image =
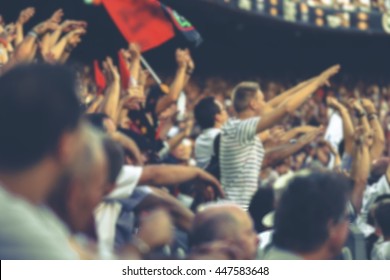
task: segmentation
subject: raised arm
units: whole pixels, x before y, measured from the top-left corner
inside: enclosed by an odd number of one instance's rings
[[[115,67],[112,60],[109,56],[103,64],[103,69],[104,67],[107,77],[107,81],[110,83],[106,90],[104,100],[102,104],[102,109],[103,113],[107,114],[110,118],[116,122],[118,117],[118,112],[120,100],[120,78],[118,70],[116,66]]]
[[[141,165],[143,164],[142,155],[137,145],[133,140],[122,133],[117,131],[111,134],[110,133],[111,138],[118,142],[124,149],[124,150],[129,152],[133,157],[134,162],[135,160],[135,165]]]
[[[352,154],[354,142],[354,126],[351,118],[347,108],[339,102],[333,97],[329,97],[328,96],[327,101],[328,106],[334,108],[340,115],[342,119],[343,124],[344,144],[345,152],[346,152],[350,155]]]
[[[351,173],[351,177],[354,181],[354,187],[351,198],[352,205],[353,205],[356,212],[359,213],[362,206],[363,195],[365,190],[370,170],[370,156],[368,147],[367,142],[367,135],[365,132],[364,128],[360,127],[356,130],[355,137],[355,144],[353,154],[353,159]]]
[[[329,83],[328,80],[333,76],[338,73],[340,69],[340,65],[336,65],[329,68],[322,73],[316,78],[312,80],[304,87],[296,93],[285,100],[285,101],[272,111],[262,116],[261,120],[258,124],[257,129],[257,134],[271,127],[281,120],[285,116],[289,113],[295,112],[297,108],[303,104],[317,89],[324,85]]]
[[[16,35],[15,42],[15,46],[18,46],[23,41],[24,37],[24,25],[34,16],[35,12],[35,8],[31,7],[30,7],[21,11],[21,12],[15,25],[16,29]]]
[[[142,71],[141,62],[141,48],[138,44],[134,43],[130,43],[128,50],[124,50],[123,53],[124,54],[126,59],[131,59],[131,63],[129,64],[128,65],[131,77],[131,80],[129,84],[129,87],[134,86],[138,86],[138,79],[140,75],[141,69]]]
[[[293,128],[290,130],[281,135],[279,139],[281,143],[286,143],[291,140],[300,135],[301,134],[305,134],[314,131],[316,131],[320,128],[316,127],[307,125],[303,126],[301,126]]]
[[[371,147],[370,150],[371,161],[373,161],[377,160],[381,157],[383,152],[385,148],[385,137],[383,129],[378,117],[375,106],[374,105],[369,99],[362,99],[362,104],[367,114],[369,124],[373,132],[373,142]]]
[[[81,41],[80,37],[86,33],[86,30],[83,28],[79,28],[75,30],[74,30],[66,35],[52,48],[50,50],[49,54],[45,54],[47,55],[51,55],[54,60],[62,62],[61,61],[65,62],[73,48],[78,45]]]
[[[28,33],[28,34],[16,49],[14,54],[12,63],[16,64],[22,62],[28,62],[32,60],[35,56],[37,48],[37,39],[43,35],[50,30],[57,28],[57,24],[50,21],[46,21],[41,23],[34,27],[32,31]]]
[[[318,77],[315,77],[300,83],[296,86],[278,95],[266,103],[273,107],[277,107],[278,106],[287,98],[295,94],[301,90],[308,85]]]
[[[178,99],[181,91],[183,90],[186,80],[187,58],[185,50],[178,49],[176,52],[177,71],[173,82],[170,87],[169,94],[164,96],[158,100],[156,107],[156,113],[159,114],[169,107],[171,105],[175,103]]]
[[[159,189],[155,188],[151,188],[152,192],[146,197],[139,207],[144,208],[150,208],[154,206],[160,205],[165,207],[170,213],[173,219],[175,225],[184,230],[188,232],[191,228],[194,217],[193,212],[188,209],[175,198],[169,194]]]
[[[278,161],[292,155],[313,141],[323,132],[323,128],[316,128],[318,129],[308,132],[304,136],[300,137],[298,141],[292,144],[287,144],[276,147],[271,148],[271,149],[266,151],[265,157],[262,168],[269,167],[276,163]]]
[[[208,173],[201,169],[196,167],[191,167],[171,165],[150,165],[144,167],[141,177],[139,181],[138,185],[145,185],[158,186],[175,185],[191,181],[198,180],[208,184],[212,186],[216,192],[217,196],[224,197],[224,193],[220,184],[218,180],[214,177]]]

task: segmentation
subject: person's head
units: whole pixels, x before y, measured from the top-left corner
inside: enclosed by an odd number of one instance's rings
[[[213,97],[206,97],[199,101],[199,102],[195,107],[194,112],[195,118],[197,122],[202,129],[205,129],[217,127],[221,127],[228,119],[228,115],[223,105]]]
[[[257,235],[254,229],[253,222],[248,213],[237,206],[232,204],[227,204],[225,205],[212,205],[206,207],[196,214],[190,234],[190,245],[193,249],[216,241],[224,241],[233,243],[243,249],[246,254],[243,258],[248,259],[254,259],[257,253],[258,241]]]
[[[274,192],[272,187],[268,186],[265,188],[259,188],[252,198],[249,207],[248,211],[252,218],[255,224],[255,228],[258,233],[265,231],[267,227],[263,225],[262,221],[264,216],[274,210]]]
[[[345,242],[348,232],[348,225],[347,204],[351,187],[351,182],[343,176],[335,173],[312,171],[302,171],[288,181],[287,189],[283,193],[275,214],[273,243],[278,247],[306,257],[321,259],[330,259],[339,254]]]
[[[185,138],[178,146],[171,151],[171,155],[176,159],[180,161],[184,161],[185,162],[190,160],[192,155],[192,150],[193,144],[191,140],[187,138]]]
[[[274,168],[277,172],[279,175],[279,176],[283,175],[287,173],[291,170],[291,162],[290,158],[286,158],[286,159],[281,160],[277,162],[274,164]]]
[[[390,158],[384,157],[385,158],[381,158],[373,162],[372,165],[369,178],[368,179],[368,185],[371,185],[379,181],[384,174],[386,174],[387,169],[390,163]]]
[[[375,209],[374,216],[378,235],[383,237],[384,239],[389,240],[390,240],[390,198],[387,198],[378,203],[378,204]]]
[[[87,114],[86,117],[86,118],[92,125],[106,133],[112,133],[116,131],[117,129],[116,125],[115,124],[112,120],[112,119],[107,116],[106,114],[102,113],[95,113],[91,114]]]
[[[245,112],[250,112],[254,114],[261,114],[266,105],[263,93],[261,92],[259,84],[254,82],[242,82],[235,87],[232,94],[233,106],[237,114],[241,114]]]
[[[86,144],[84,149],[80,155],[78,160],[67,172],[51,194],[48,201],[49,205],[54,211],[69,227],[74,232],[81,232],[87,230],[93,216],[93,212],[96,206],[101,202],[108,183],[108,168],[106,155],[103,148],[102,135],[100,132],[86,124],[83,128],[83,140]]]
[[[16,67],[0,77],[0,125],[2,132],[0,139],[0,172],[5,173],[14,173],[24,171],[37,165],[45,159],[50,160],[52,164],[61,168],[68,165],[78,153],[76,148],[79,136],[78,130],[80,115],[79,104],[76,93],[76,82],[74,74],[64,67],[47,65],[34,64]]]

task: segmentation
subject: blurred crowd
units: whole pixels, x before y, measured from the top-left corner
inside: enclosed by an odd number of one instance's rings
[[[334,65],[297,82],[257,78],[197,77],[196,64],[188,49],[177,49],[173,55],[177,65],[176,73],[168,73],[164,83],[157,83],[153,71],[142,63],[141,47],[135,42],[118,51],[118,60],[108,57],[102,62],[95,62],[93,67],[71,67],[66,64],[89,27],[85,21],[65,20],[63,11],[59,10],[26,33],[23,26],[35,16],[35,8],[26,8],[14,23],[0,21],[0,125],[2,132],[0,139],[0,259],[259,259],[276,260],[299,259],[390,259],[390,83],[333,78],[342,75],[342,66]]]
[[[384,13],[388,11],[390,3],[386,0],[356,0],[352,1],[350,0],[308,0],[307,2],[309,6],[316,7],[332,8],[332,9],[352,12],[356,12],[360,11],[365,12],[380,12]]]

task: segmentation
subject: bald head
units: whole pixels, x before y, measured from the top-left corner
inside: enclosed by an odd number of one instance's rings
[[[247,254],[246,258],[253,258],[256,252],[257,246],[257,238],[253,228],[253,223],[247,212],[246,212],[236,205],[232,204],[226,204],[220,205],[216,204],[214,205],[210,205],[202,209],[195,217],[192,229],[190,233],[190,244],[192,248],[195,248],[208,243],[219,241],[235,242],[243,248]]]

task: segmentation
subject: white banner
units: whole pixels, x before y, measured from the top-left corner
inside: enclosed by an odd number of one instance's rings
[[[358,280],[367,280],[382,274],[386,280],[389,272],[390,262],[386,261],[1,261],[1,280],[35,279],[44,280],[69,280],[73,279],[114,280],[137,279],[147,280],[162,279],[203,279],[207,280],[222,279],[257,279],[284,280],[288,279],[311,280],[351,279]]]

